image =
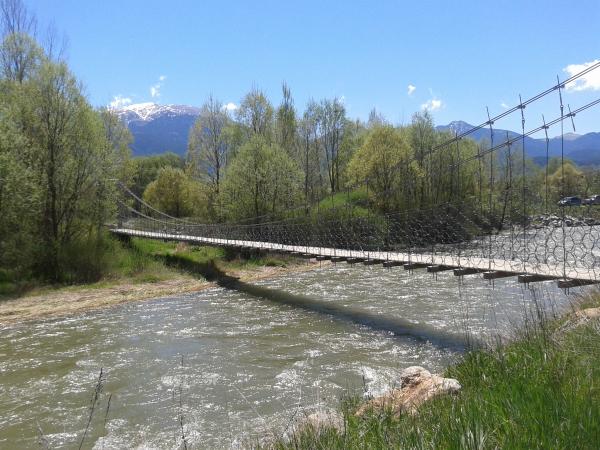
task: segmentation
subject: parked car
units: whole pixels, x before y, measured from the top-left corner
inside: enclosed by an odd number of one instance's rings
[[[581,198],[575,196],[571,196],[569,197],[565,197],[561,199],[558,203],[558,206],[564,207],[565,206],[581,206],[582,202]]]
[[[597,194],[583,200],[582,203],[584,205],[600,205],[600,195]]]

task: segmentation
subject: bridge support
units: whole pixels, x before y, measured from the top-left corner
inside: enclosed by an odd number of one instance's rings
[[[429,265],[428,264],[422,263],[407,263],[403,265],[405,271],[406,270],[412,270],[416,269],[425,268]]]
[[[489,280],[497,279],[501,278],[512,277],[519,275],[518,274],[510,272],[500,271],[485,271],[487,272],[483,272],[483,278]]]
[[[481,272],[484,270],[472,268],[455,268],[453,272],[455,276],[462,276],[476,274]]]
[[[363,264],[367,266],[381,264],[385,262],[383,260],[373,259],[368,259],[363,262]]]
[[[335,257],[331,257],[331,261],[335,263],[339,262],[343,262],[346,261],[347,258],[346,257],[336,256]]]
[[[427,266],[427,272],[430,273],[437,273],[439,272],[453,270],[454,268],[449,266],[439,265],[431,265]]]
[[[594,280],[587,280],[567,279],[558,279],[557,282],[558,287],[562,289],[566,289],[574,287],[589,285],[593,284],[597,284],[598,282]]]
[[[556,279],[556,277],[542,275],[532,274],[520,274],[522,275],[518,275],[518,282],[520,283],[524,283],[541,282]]]
[[[346,262],[349,264],[353,264],[352,265],[357,263],[364,262],[365,260],[364,258],[354,257],[350,257],[352,258],[347,258]]]
[[[332,259],[332,257],[331,256],[319,255],[320,256],[316,256],[316,260],[319,261],[324,261]]]
[[[385,261],[382,266],[387,268],[399,266],[404,264],[404,262],[398,261]]]

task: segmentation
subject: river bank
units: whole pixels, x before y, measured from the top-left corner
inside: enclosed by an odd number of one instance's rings
[[[403,391],[393,389],[375,400],[356,395],[343,398],[338,411],[298,418],[298,423],[287,436],[260,447],[272,449],[299,449],[320,448],[337,449],[382,448],[569,448],[596,449],[600,438],[600,368],[597,363],[600,356],[600,293],[595,291],[580,298],[572,312],[559,317],[551,317],[543,313],[530,317],[512,342],[470,351],[458,362],[448,367],[442,374],[458,384],[453,394],[436,397],[415,408],[413,404],[396,402],[395,395],[404,401],[410,395],[397,395]],[[399,380],[398,387],[404,388],[405,380]]]
[[[227,257],[217,249],[195,248],[167,243],[136,240],[136,252],[143,252],[143,257],[152,258],[152,265],[146,265],[131,275],[108,279],[93,283],[73,286],[46,286],[34,289],[24,295],[0,301],[0,326],[42,319],[64,317],[127,303],[200,291],[217,285],[206,272],[207,266],[211,273],[216,272],[225,276],[237,278],[242,281],[249,282],[278,277],[289,273],[313,270],[327,264],[276,256],[243,258],[238,256],[234,258]]]

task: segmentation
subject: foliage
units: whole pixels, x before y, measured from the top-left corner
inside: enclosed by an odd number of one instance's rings
[[[249,217],[258,217],[268,214],[276,214],[297,204],[301,197],[300,191],[301,175],[299,170],[291,159],[281,148],[274,144],[269,144],[262,136],[255,136],[241,148],[236,157],[227,169],[222,192],[224,204],[229,205],[229,216],[233,219],[239,219]]]
[[[207,215],[206,204],[207,206],[207,188],[199,182],[192,180],[185,174],[183,170],[170,167],[166,167],[161,169],[156,180],[149,184],[144,192],[143,199],[157,209],[169,215],[176,217],[200,217],[205,218]]]
[[[137,196],[141,197],[149,184],[156,179],[161,169],[168,167],[183,169],[184,163],[180,156],[171,152],[162,153],[164,154],[142,157],[137,157],[131,160],[131,182],[131,189]]]

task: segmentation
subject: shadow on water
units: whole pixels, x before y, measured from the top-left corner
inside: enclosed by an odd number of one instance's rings
[[[301,308],[305,310],[328,315],[336,319],[350,322],[369,327],[375,330],[390,332],[397,336],[407,336],[423,341],[428,341],[437,347],[461,352],[478,344],[472,338],[458,333],[450,333],[422,324],[415,324],[401,318],[386,317],[368,312],[361,309],[338,305],[333,302],[325,302],[305,296],[294,294],[281,290],[250,284],[228,275],[222,271],[211,261],[207,263],[201,263],[177,257],[176,255],[170,255],[159,257],[167,264],[202,276],[209,281],[216,282],[220,287],[241,292],[254,297],[271,301],[275,303]]]

